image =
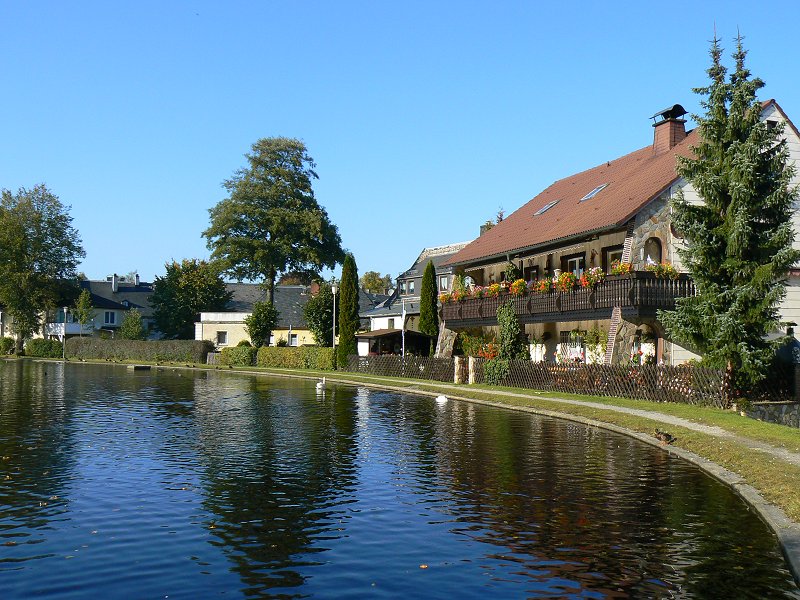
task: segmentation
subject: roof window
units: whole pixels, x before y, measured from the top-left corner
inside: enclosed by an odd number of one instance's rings
[[[558,200],[553,200],[544,206],[534,213],[534,216],[538,216],[544,213],[550,209],[554,206],[560,201]]]
[[[583,202],[592,198],[609,185],[609,184],[605,183],[596,187],[582,198],[581,198],[580,202]]]

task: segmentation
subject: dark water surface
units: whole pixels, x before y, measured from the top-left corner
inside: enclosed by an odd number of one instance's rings
[[[625,437],[562,421],[450,401],[443,406],[428,398],[330,385],[320,398],[312,382],[217,373],[129,372],[124,367],[0,361],[0,598],[204,598],[208,597],[349,598],[800,598],[772,533],[732,492],[687,463]]]

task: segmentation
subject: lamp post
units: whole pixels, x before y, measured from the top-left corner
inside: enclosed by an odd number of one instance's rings
[[[63,306],[64,318],[63,328],[62,347],[62,360],[65,360],[65,346],[66,342],[67,322],[68,306]]]
[[[336,294],[338,290],[337,284],[335,278],[332,278],[331,289],[333,297],[333,341],[332,339],[334,351],[336,347]]]

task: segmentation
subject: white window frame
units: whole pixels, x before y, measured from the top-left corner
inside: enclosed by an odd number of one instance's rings
[[[104,325],[116,325],[116,311],[104,311]]]
[[[449,279],[447,275],[441,275],[439,278],[439,287],[440,291],[444,291],[448,290],[449,283]]]
[[[288,335],[288,339],[287,343],[288,347],[297,347],[298,345],[299,337],[298,339],[298,334],[294,333],[289,333]]]
[[[221,346],[228,346],[228,332],[224,330],[222,331],[216,331],[216,345]]]

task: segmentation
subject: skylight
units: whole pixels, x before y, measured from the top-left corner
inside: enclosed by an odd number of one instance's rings
[[[553,200],[540,209],[534,213],[534,216],[538,216],[542,214],[554,206],[560,201],[558,200]]]
[[[610,184],[606,183],[598,186],[591,191],[583,197],[580,201],[582,202],[588,200],[592,198]]]

